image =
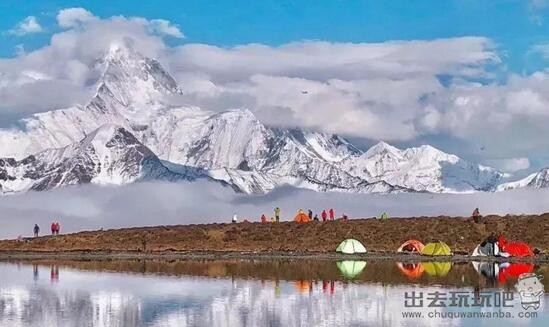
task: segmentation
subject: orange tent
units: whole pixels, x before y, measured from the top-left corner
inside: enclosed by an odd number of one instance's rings
[[[294,221],[298,223],[306,223],[310,222],[310,219],[308,215],[303,212],[300,212],[295,216]]]
[[[412,239],[405,242],[397,249],[397,252],[415,252],[420,253],[422,252],[424,247],[425,247],[424,244],[417,240]]]
[[[424,269],[423,265],[420,263],[402,263],[398,262],[397,265],[400,271],[406,276],[411,279],[416,279],[422,276]]]
[[[305,293],[310,290],[311,284],[309,280],[298,280],[294,282],[294,285],[298,292],[301,293]]]

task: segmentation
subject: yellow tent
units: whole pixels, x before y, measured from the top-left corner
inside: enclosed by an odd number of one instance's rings
[[[452,255],[452,253],[450,247],[445,243],[441,241],[437,242],[431,243],[426,244],[421,253],[421,254],[431,256],[448,256]]]
[[[439,277],[443,277],[447,275],[451,269],[451,262],[422,262],[421,265],[422,265],[425,272],[430,276]]]

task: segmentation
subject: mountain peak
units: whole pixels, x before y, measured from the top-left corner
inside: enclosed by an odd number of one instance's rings
[[[101,112],[108,112],[120,114],[126,117],[131,116],[138,119],[147,111],[162,106],[166,96],[182,93],[179,86],[173,78],[161,65],[157,60],[143,56],[130,45],[112,43],[104,59],[104,70],[99,82],[96,94],[87,106],[89,110]]]
[[[449,154],[438,149],[430,145],[422,145],[420,146],[406,149],[404,152],[404,156],[410,158],[414,158],[424,160],[433,159],[439,161],[456,162],[460,160],[460,158],[452,154]]]
[[[401,154],[400,155],[401,150],[383,141],[380,141],[375,145],[368,149],[364,155],[368,158],[371,157],[378,155],[384,154],[388,154],[394,156],[400,156]]]
[[[121,126],[114,124],[104,124],[98,128],[88,135],[86,137],[82,142],[89,141],[104,143],[106,143],[114,138],[122,136],[130,136],[135,139],[132,134],[127,131]]]
[[[115,60],[119,60],[123,58],[131,58],[129,57],[138,58],[143,58],[143,56],[138,52],[129,44],[113,43],[110,46],[105,58],[106,61]]]

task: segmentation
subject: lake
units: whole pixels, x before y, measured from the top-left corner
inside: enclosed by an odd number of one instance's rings
[[[533,273],[546,278],[540,280],[548,291],[549,264],[517,263],[506,264],[457,262],[415,262],[399,263],[385,260],[359,261],[289,260],[176,260],[172,261],[150,260],[62,261],[48,260],[0,263],[0,326],[285,326],[539,326],[549,326],[549,296],[544,293],[537,309],[532,305],[525,310],[521,304],[521,298],[514,287],[520,274]]]

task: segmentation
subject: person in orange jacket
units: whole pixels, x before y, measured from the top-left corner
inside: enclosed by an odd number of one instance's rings
[[[335,218],[335,212],[333,208],[332,207],[329,211],[329,214],[330,220],[334,220]]]
[[[327,215],[326,210],[323,210],[321,214],[322,220],[322,221],[326,221],[327,219]]]

